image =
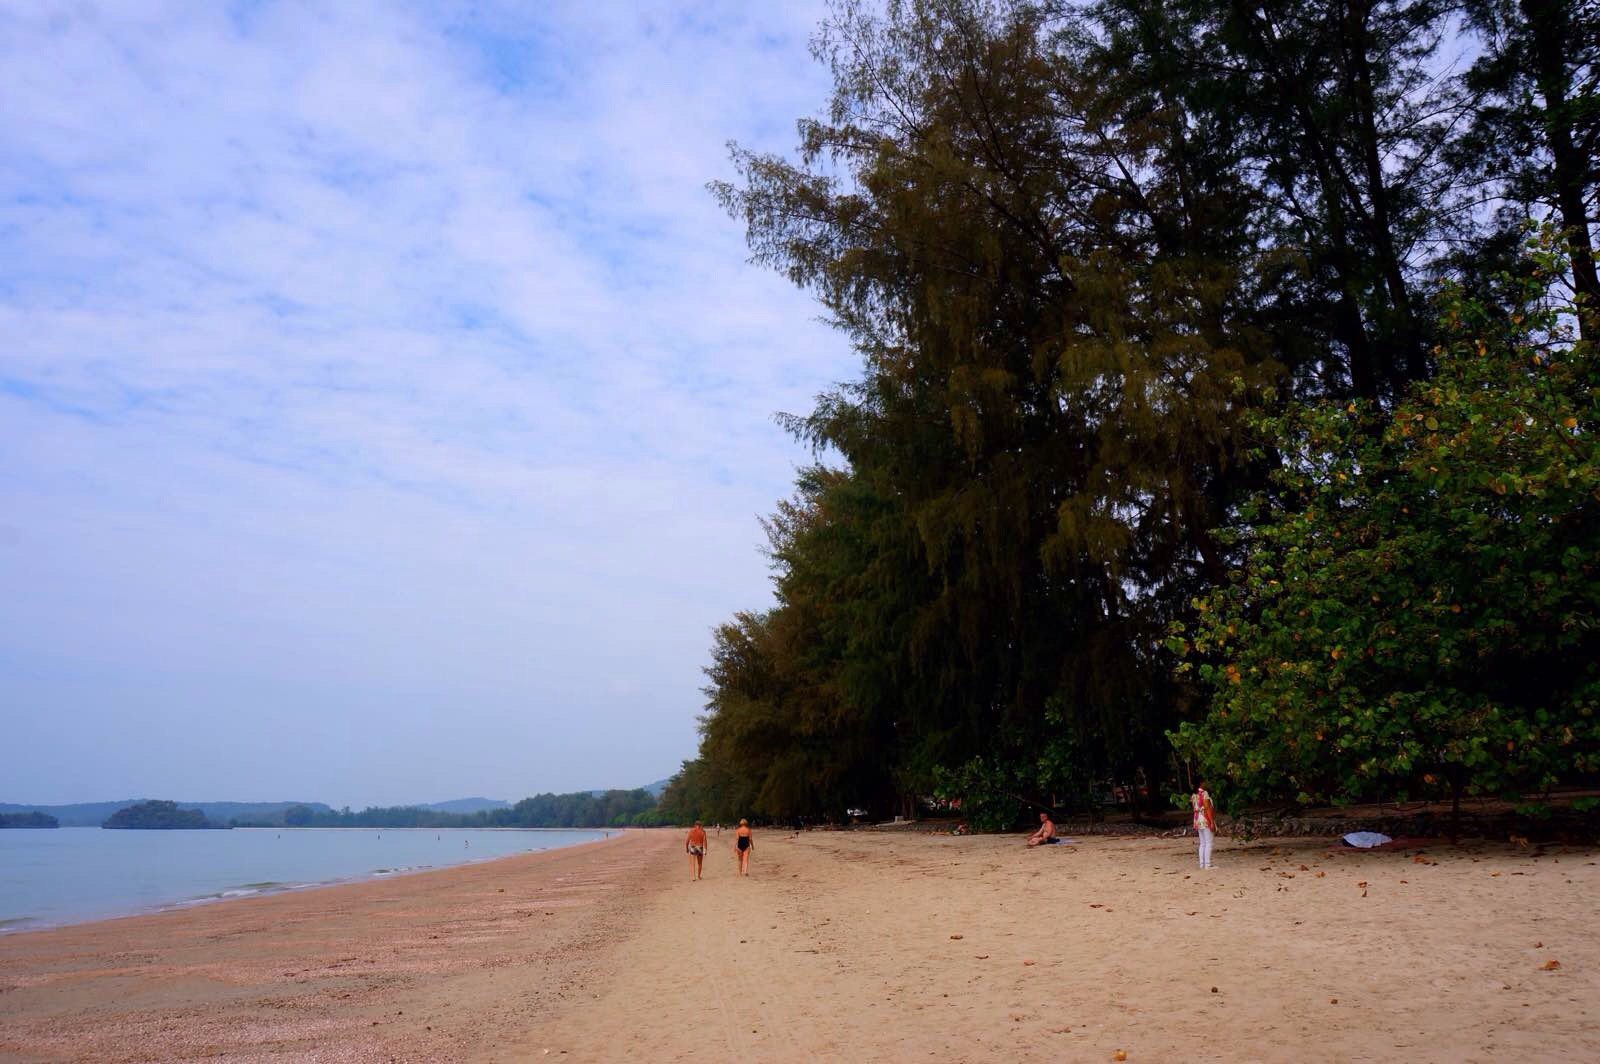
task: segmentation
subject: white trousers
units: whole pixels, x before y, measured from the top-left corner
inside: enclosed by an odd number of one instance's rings
[[[1196,830],[1199,838],[1198,849],[1199,863],[1202,868],[1212,868],[1212,851],[1214,834],[1211,829],[1201,828]]]

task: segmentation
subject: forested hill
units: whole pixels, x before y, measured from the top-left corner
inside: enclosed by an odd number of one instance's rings
[[[0,828],[56,828],[60,826],[56,818],[47,814],[37,811],[14,813],[0,813]]]
[[[1089,810],[1111,792],[1159,806],[1207,775],[1221,804],[1538,794],[1600,779],[1600,434],[1595,210],[1600,191],[1600,17],[1592,0],[1468,0],[1464,4],[1095,0],[873,4],[843,0],[817,38],[834,84],[789,157],[734,150],[738,179],[716,187],[756,258],[811,292],[861,354],[862,371],[783,423],[820,456],[767,521],[777,603],[732,616],[714,635],[701,748],[661,799],[666,816],[844,817],[855,806],[886,816],[932,794],[956,801],[974,824],[1007,825],[1029,806]]]
[[[229,826],[211,821],[199,809],[183,809],[173,801],[153,800],[139,803],[117,811],[107,818],[101,826],[110,829],[172,830],[177,829],[224,829]]]

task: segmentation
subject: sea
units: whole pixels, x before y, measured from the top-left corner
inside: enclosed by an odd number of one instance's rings
[[[0,934],[342,882],[359,881],[568,846],[600,839],[609,833],[601,830],[516,829],[448,829],[238,828],[230,830],[110,830],[98,828],[0,829]]]

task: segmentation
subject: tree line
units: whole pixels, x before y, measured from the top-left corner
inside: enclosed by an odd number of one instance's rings
[[[546,793],[526,798],[507,808],[464,813],[450,813],[413,806],[371,807],[361,810],[320,810],[304,805],[291,806],[278,816],[248,821],[235,820],[235,826],[406,828],[596,828],[656,825],[656,800],[646,789],[560,794]]]
[[[766,522],[776,603],[734,616],[714,632],[699,750],[662,796],[663,818],[844,818],[851,808],[887,816],[921,795],[955,799],[975,825],[1005,826],[1028,806],[1091,810],[1111,788],[1150,808],[1205,773],[1222,801],[1312,802],[1543,791],[1600,775],[1600,573],[1595,222],[1600,181],[1600,13],[1594,0],[1168,0],[892,0],[885,6],[842,0],[814,39],[834,90],[790,157],[734,149],[739,179],[712,188],[746,230],[753,258],[811,292],[862,358],[860,371],[781,423],[817,455]]]

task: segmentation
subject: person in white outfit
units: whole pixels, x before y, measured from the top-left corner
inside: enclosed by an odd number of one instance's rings
[[[1214,808],[1203,781],[1199,781],[1191,802],[1193,814],[1193,824],[1198,837],[1198,848],[1199,864],[1202,869],[1212,869],[1212,851],[1216,825]]]

